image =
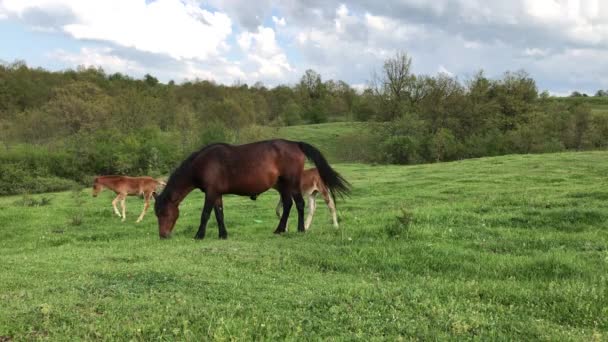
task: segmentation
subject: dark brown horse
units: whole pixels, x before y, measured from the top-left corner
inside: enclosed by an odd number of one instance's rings
[[[287,219],[294,200],[298,214],[298,231],[304,232],[304,201],[300,188],[300,180],[307,157],[315,164],[325,185],[335,193],[340,195],[349,193],[349,183],[333,170],[319,150],[306,143],[277,139],[236,146],[225,144],[212,144],[190,155],[171,175],[164,190],[156,199],[155,210],[159,225],[159,234],[161,238],[168,238],[179,215],[178,205],[195,187],[206,193],[199,229],[194,238],[201,239],[205,237],[207,221],[213,208],[218,225],[220,239],[227,239],[227,232],[224,224],[222,198],[222,194],[233,194],[245,196],[256,196],[266,191],[274,186],[279,192],[283,205],[283,214],[274,233],[285,233]]]
[[[158,186],[167,184],[164,182],[147,176],[139,177],[133,177],[117,175],[109,175],[105,176],[97,176],[94,180],[92,197],[96,197],[104,188],[108,188],[116,193],[117,197],[111,202],[115,213],[125,221],[126,215],[125,198],[130,195],[135,196],[139,195],[144,197],[144,207],[139,217],[136,222],[140,222],[143,218],[149,206],[149,202],[151,198],[156,192]],[[119,200],[121,202],[122,214],[118,211],[116,204]]]

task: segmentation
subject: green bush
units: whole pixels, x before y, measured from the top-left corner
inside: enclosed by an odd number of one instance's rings
[[[41,172],[45,172],[48,170],[40,169],[31,170],[22,163],[2,163],[0,166],[0,195],[6,195],[24,193],[38,193],[60,191],[66,190],[76,186],[76,181],[61,178],[51,175],[41,175]]]

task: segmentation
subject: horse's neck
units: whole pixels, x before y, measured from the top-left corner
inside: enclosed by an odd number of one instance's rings
[[[190,192],[194,190],[195,187],[192,185],[183,185],[181,186],[174,186],[170,189],[169,196],[169,200],[176,205],[179,205]]]

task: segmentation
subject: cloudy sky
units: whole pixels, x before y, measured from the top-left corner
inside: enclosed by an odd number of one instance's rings
[[[163,81],[202,78],[228,84],[238,81],[252,84],[257,81],[270,85],[295,83],[307,68],[315,69],[325,79],[340,79],[356,86],[364,86],[384,60],[399,51],[405,51],[412,57],[414,73],[433,75],[440,72],[456,75],[463,81],[482,68],[488,76],[499,77],[504,71],[524,69],[536,79],[540,89],[563,95],[577,89],[591,93],[599,89],[608,89],[608,0],[385,0],[381,1],[287,0],[280,1],[260,0],[0,0],[0,61],[9,62],[22,58],[28,65],[57,70],[84,65],[102,66],[107,72],[121,72],[137,77],[150,73]]]

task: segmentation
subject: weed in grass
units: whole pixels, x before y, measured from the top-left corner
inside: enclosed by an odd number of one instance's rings
[[[386,235],[390,238],[408,237],[410,226],[414,219],[414,216],[412,212],[404,206],[400,207],[400,212],[396,217],[395,215],[395,220],[385,227],[385,231]]]
[[[69,224],[72,226],[80,226],[83,224],[85,215],[84,214],[84,209],[83,207],[85,202],[83,193],[81,189],[77,188],[72,190],[71,195],[73,202],[74,208],[73,206],[72,212],[69,219]]]
[[[39,197],[41,198],[36,198],[26,193],[26,194],[22,195],[21,199],[18,200],[14,202],[14,205],[18,206],[29,207],[35,207],[46,206],[51,204],[51,198],[45,196]]]

